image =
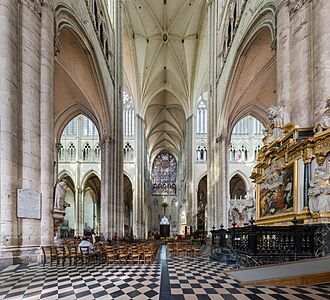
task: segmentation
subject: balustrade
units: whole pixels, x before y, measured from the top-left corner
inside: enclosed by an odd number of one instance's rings
[[[227,229],[221,228],[217,230],[212,230],[212,257],[216,259],[221,259],[223,255],[229,255],[234,256],[238,264],[249,265],[256,265],[317,257],[326,255],[328,250],[327,244],[330,238],[330,229],[324,224],[297,224],[296,220],[292,226],[259,226],[255,225],[252,219],[249,226],[239,228],[233,223],[233,228]]]

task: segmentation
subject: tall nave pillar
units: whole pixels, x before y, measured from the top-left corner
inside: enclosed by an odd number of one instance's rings
[[[16,190],[18,186],[18,170],[19,154],[18,133],[19,111],[18,58],[18,0],[2,0],[0,7],[0,40],[1,44],[0,51],[0,144],[0,208],[0,258],[11,256],[7,251],[12,247],[17,245],[17,229],[16,206]]]
[[[290,118],[285,117],[284,123],[291,121],[300,127],[311,126],[318,122],[325,108],[326,103],[326,99],[330,97],[330,64],[329,60],[330,52],[330,32],[328,28],[328,17],[330,13],[330,2],[326,0],[308,0],[304,1],[292,0],[277,0],[277,71],[277,104],[286,106],[285,113],[291,114]]]
[[[115,55],[117,59],[115,66],[114,79],[115,77],[114,89],[109,93],[112,97],[108,100],[111,105],[110,114],[111,128],[101,134],[101,185],[101,234],[106,239],[111,238],[116,234],[121,238],[124,233],[124,216],[123,181],[123,122],[122,89],[122,25],[123,5],[122,1],[115,1],[116,9],[115,21],[116,25],[115,44]]]
[[[228,228],[228,206],[229,189],[228,166],[228,150],[229,138],[227,134],[223,134],[216,139],[216,158],[215,162],[217,167],[215,171],[215,175],[218,180],[216,181],[215,188],[217,197],[215,199],[215,222],[214,226],[218,229],[220,225],[224,225]]]
[[[54,131],[53,126],[54,100],[54,0],[3,0],[0,6],[0,39],[2,46],[0,50],[0,71],[1,75],[0,86],[0,115],[1,119],[0,130],[1,157],[0,164],[1,175],[0,186],[1,201],[0,232],[0,259],[8,263],[16,261],[14,257],[19,257],[24,261],[35,260],[38,253],[40,244],[45,245],[53,242],[53,222],[51,213],[53,201],[53,193]],[[21,211],[17,211],[17,203],[20,203]],[[41,206],[41,216],[38,209]]]
[[[122,161],[122,147],[119,148],[118,143],[120,141],[115,142],[115,140],[107,134],[101,138],[101,149],[102,153],[101,168],[101,235],[103,235],[105,239],[111,239],[116,233],[119,237],[123,235],[123,196],[122,189],[123,177]],[[123,114],[119,114],[120,117]]]
[[[53,216],[52,218],[53,200],[54,170],[53,162],[54,160],[54,140],[55,140],[53,127],[54,121],[54,0],[44,0],[42,8],[41,25],[41,57],[40,80],[40,145],[41,155],[40,190],[42,194],[42,208],[41,231],[41,245],[48,245],[53,242],[54,237],[53,228]]]
[[[217,65],[216,61],[217,51],[217,45],[218,35],[217,37],[216,22],[219,2],[210,0],[208,6],[208,17],[209,39],[209,83],[208,120],[208,152],[207,167],[208,171],[207,178],[207,208],[208,214],[207,227],[208,235],[213,227],[219,228],[219,225],[224,222],[222,217],[220,221],[218,217],[219,213],[219,210],[223,211],[223,205],[225,205],[226,199],[220,199],[218,192],[221,178],[219,178],[220,171],[219,158],[219,148],[217,128],[219,108],[217,97],[217,91],[216,89],[217,85],[216,81]]]
[[[313,87],[314,95],[313,93],[314,109],[314,125],[318,122],[325,108],[326,101],[325,100],[330,97],[330,32],[329,27],[330,5],[330,1],[326,0],[315,0],[313,3],[313,65],[314,68],[313,73]]]
[[[136,135],[136,144],[135,159],[136,163],[135,176],[135,189],[133,195],[133,233],[134,237],[139,238],[144,238],[144,235],[147,234],[144,229],[144,225],[148,214],[148,206],[145,207],[145,200],[144,202],[145,195],[145,191],[144,187],[145,183],[145,169],[144,171],[145,163],[145,152],[146,148],[145,137],[144,121],[142,117],[137,114],[135,119]]]
[[[290,21],[289,10],[287,0],[277,0],[277,36],[276,59],[276,77],[277,87],[276,91],[277,97],[277,105],[281,106],[285,106],[285,123],[289,122],[290,118],[291,105],[290,74]]]
[[[185,141],[186,145],[185,150],[186,148],[186,155],[185,153],[186,161],[186,179],[185,177],[186,183],[186,195],[185,195],[187,203],[187,209],[186,213],[187,219],[187,225],[191,226],[192,225],[194,226],[196,224],[192,224],[193,209],[193,194],[194,196],[193,189],[193,154],[192,156],[193,146],[192,140],[193,134],[193,117],[192,115],[186,120]],[[197,208],[196,211],[197,213]]]
[[[20,51],[21,83],[21,123],[20,127],[21,141],[20,149],[21,155],[21,189],[30,189],[40,193],[40,184],[41,166],[40,162],[41,156],[40,141],[40,95],[40,65],[41,16],[41,5],[40,1],[28,1],[20,0],[20,12],[21,28],[20,35],[21,47]],[[19,230],[23,245],[30,245],[36,247],[40,245],[40,236],[34,233],[40,231],[40,221],[28,218],[18,218]]]
[[[290,34],[290,51],[291,73],[290,79],[291,93],[291,121],[302,127],[311,126],[311,95],[312,97],[311,88],[311,18],[311,1],[304,1],[290,0],[288,4],[289,6],[289,12],[291,21]]]

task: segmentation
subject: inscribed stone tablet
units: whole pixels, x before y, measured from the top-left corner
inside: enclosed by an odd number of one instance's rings
[[[17,217],[21,218],[40,219],[41,219],[41,193],[38,192],[30,189],[18,189],[17,192]]]

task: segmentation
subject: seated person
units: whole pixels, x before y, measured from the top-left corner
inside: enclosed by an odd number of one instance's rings
[[[117,232],[116,231],[112,238],[113,241],[118,241],[119,240]]]
[[[88,247],[89,249],[89,253],[95,254],[99,252],[99,251],[96,250],[94,246],[88,239],[86,236],[84,236],[78,246],[78,252],[82,252],[80,251],[80,247]],[[85,254],[85,251],[84,252]]]

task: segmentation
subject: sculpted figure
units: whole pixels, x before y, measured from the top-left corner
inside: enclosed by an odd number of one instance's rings
[[[267,110],[266,112],[271,125],[273,125],[274,128],[282,128],[283,126],[283,106],[279,106],[271,105]]]
[[[330,126],[330,97],[326,99],[326,104],[325,109],[319,121],[315,127],[314,128],[314,132],[320,132],[329,128]]]
[[[246,198],[246,203],[247,217],[247,221],[253,217],[254,219],[255,217],[255,209],[256,211],[255,204],[256,201],[254,193],[254,189],[252,186],[248,191]]]
[[[309,193],[309,208],[311,213],[317,213],[330,212],[330,174],[326,172],[326,168],[321,166],[316,168],[314,178],[311,180],[308,195]]]
[[[67,190],[67,185],[65,181],[63,180],[61,180],[57,182],[55,186],[54,205],[54,209],[56,210],[65,211],[66,207],[70,207],[70,204],[65,201],[66,194]]]

